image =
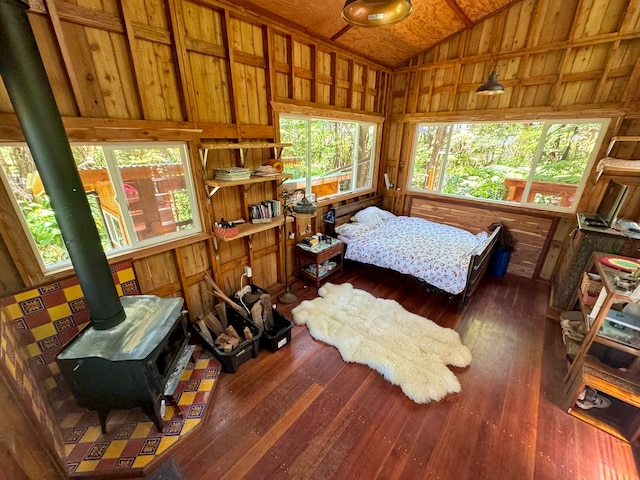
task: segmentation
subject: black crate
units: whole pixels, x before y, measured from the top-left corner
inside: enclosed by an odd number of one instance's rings
[[[250,310],[257,300],[253,301],[247,301],[246,294],[243,298],[241,302],[241,300],[235,292],[232,298],[234,302],[241,306],[244,301],[244,305]],[[258,286],[253,284],[250,284],[251,289],[251,293],[260,295],[263,294],[268,294],[269,292]]]
[[[274,328],[269,330],[263,330],[261,339],[260,340],[260,345],[272,352],[275,352],[291,342],[291,331],[293,326],[293,322],[287,318],[276,309],[272,309],[274,321]]]
[[[262,332],[262,336],[260,340],[260,346],[267,349],[272,352],[275,352],[289,343],[291,339],[291,330],[293,326],[293,322],[288,319],[277,310],[272,308],[274,320],[274,329],[265,330],[262,324],[258,325]],[[254,284],[250,284],[252,294],[264,294],[269,292],[262,288]],[[250,310],[257,301],[247,301],[246,294],[243,298],[245,307]],[[234,293],[233,300],[240,305],[241,301]],[[251,318],[250,314],[247,315]]]
[[[203,337],[197,323],[192,325],[202,339],[203,343],[214,355],[221,363],[223,371],[234,374],[241,365],[251,358],[257,357],[259,349],[259,344],[262,334],[262,330],[246,317],[241,314],[228,305],[226,312],[229,325],[231,325],[235,328],[239,335],[241,335],[245,327],[249,327],[253,337],[240,343],[235,349],[228,353],[221,349],[216,344],[211,344]]]

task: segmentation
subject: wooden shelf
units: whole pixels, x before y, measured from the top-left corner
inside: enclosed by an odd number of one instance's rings
[[[627,442],[635,441],[638,437],[638,416],[640,404],[640,386],[637,379],[627,373],[612,368],[591,357],[585,357],[584,361],[581,366],[581,373],[578,381],[580,385],[590,386],[600,392],[606,394],[612,403],[607,409],[599,409],[595,408],[586,410],[570,407],[569,413],[598,428]]]
[[[209,150],[238,150],[240,163],[243,167],[245,163],[245,155],[247,150],[252,149],[261,149],[274,148],[274,156],[277,160],[281,157],[282,151],[284,148],[292,146],[292,144],[286,143],[263,142],[231,143],[224,142],[226,143],[202,143],[200,146],[201,158],[204,172],[206,173],[206,168],[208,153]]]
[[[237,225],[239,231],[238,235],[231,237],[224,237],[216,236],[214,237],[225,242],[233,241],[245,237],[253,235],[260,232],[269,230],[277,227],[283,225],[284,221],[284,216],[278,216],[280,217],[275,217],[268,223],[250,223],[250,222]],[[287,223],[293,222],[293,218],[287,216]]]
[[[213,188],[209,195],[211,196],[216,193],[219,188],[238,186],[245,186],[249,185],[251,186],[258,183],[262,183],[272,181],[281,181],[291,177],[292,175],[288,173],[281,173],[277,175],[264,176],[252,175],[249,179],[241,180],[221,180],[219,179],[205,180],[206,185]],[[246,187],[244,191],[249,191]]]
[[[288,143],[259,142],[247,142],[245,143],[205,143],[201,144],[200,149],[253,149],[274,148],[284,148],[292,145]]]

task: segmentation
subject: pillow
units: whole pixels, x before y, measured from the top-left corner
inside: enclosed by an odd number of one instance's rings
[[[489,238],[488,232],[482,231],[475,235],[475,236],[478,243],[476,247],[472,250],[472,255],[477,255],[481,253],[485,248],[487,245]]]
[[[352,221],[371,226],[378,226],[384,222],[396,216],[390,212],[382,210],[374,206],[370,206],[356,213],[351,219]]]
[[[371,226],[359,223],[346,223],[335,228],[335,232],[345,237],[356,238],[365,234],[372,230]]]

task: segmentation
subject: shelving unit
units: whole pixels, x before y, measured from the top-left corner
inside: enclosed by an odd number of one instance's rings
[[[296,247],[296,269],[299,275],[302,275],[314,281],[317,287],[328,277],[340,271],[343,265],[344,247],[344,243],[336,239],[332,239],[331,244],[320,244],[314,247],[303,247],[300,243]],[[321,274],[321,265],[327,261],[335,261],[335,266],[331,269]],[[313,271],[309,270],[310,265],[314,267]]]
[[[204,182],[210,201],[214,201],[214,196],[221,188],[234,188],[238,190],[239,194],[238,198],[241,203],[240,211],[245,223],[237,224],[238,234],[232,237],[213,236],[213,243],[216,259],[219,259],[219,242],[233,242],[242,239],[247,242],[248,250],[248,266],[255,266],[254,261],[265,254],[261,252],[253,253],[253,239],[254,235],[273,229],[278,228],[275,241],[275,251],[278,264],[279,277],[286,273],[282,266],[283,261],[282,236],[287,234],[281,230],[286,221],[284,216],[277,216],[265,223],[251,223],[249,212],[249,203],[259,203],[261,196],[262,200],[278,200],[280,187],[284,181],[293,175],[286,173],[281,173],[274,175],[252,175],[249,179],[239,180],[224,180],[207,178],[209,154],[210,150],[228,150],[236,153],[236,166],[245,167],[248,151],[254,149],[273,149],[272,159],[279,159],[284,148],[291,145],[286,143],[258,142],[220,143],[207,143],[200,144],[200,153],[205,177]],[[250,190],[257,185],[271,183],[271,194],[266,188],[263,197],[261,192],[249,194]],[[225,195],[221,202],[228,202],[234,197]],[[287,223],[292,222],[293,218],[287,218]],[[214,218],[213,221],[220,221],[220,218]],[[249,202],[251,197],[254,202]]]
[[[585,305],[580,294],[578,303],[582,312],[587,330],[579,349],[569,366],[565,381],[565,399],[563,407],[571,414],[625,441],[631,442],[640,437],[640,343],[634,342],[639,333],[628,327],[622,330],[614,306],[630,302],[628,291],[619,288],[614,277],[624,275],[624,272],[604,265],[599,260],[606,253],[594,251],[585,271],[599,275],[602,283],[602,289],[595,306]],[[587,410],[574,408],[579,395],[586,386],[593,388],[611,400],[611,406],[605,409],[594,408]]]

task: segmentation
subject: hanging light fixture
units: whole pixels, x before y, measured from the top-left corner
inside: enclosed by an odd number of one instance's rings
[[[494,95],[503,94],[505,90],[503,85],[498,82],[497,77],[497,67],[495,64],[486,83],[477,88],[476,94],[481,95]]]
[[[408,17],[412,11],[412,7],[411,0],[346,0],[342,12],[342,18],[348,23],[354,26],[367,27],[371,27],[389,25],[396,23]]]

